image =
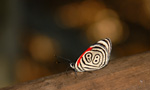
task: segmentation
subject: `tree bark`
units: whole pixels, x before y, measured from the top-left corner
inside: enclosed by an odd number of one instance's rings
[[[13,86],[9,87],[1,88],[0,90],[150,90],[150,52],[145,52],[147,53],[138,54],[133,56],[125,57],[118,59],[110,60],[109,64],[105,67],[102,69],[95,71],[90,72],[77,73],[77,77],[75,74],[75,72],[71,71],[70,70],[67,74],[65,73],[61,73],[56,75],[44,77],[33,81],[27,82]]]

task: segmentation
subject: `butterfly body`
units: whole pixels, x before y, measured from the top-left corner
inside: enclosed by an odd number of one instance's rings
[[[78,72],[91,71],[97,70],[102,68],[108,64],[111,52],[112,47],[112,43],[111,43],[110,39],[106,38],[106,39],[101,40],[96,43],[92,45],[82,54],[81,55],[77,60],[75,63],[76,64],[70,63],[70,66]]]

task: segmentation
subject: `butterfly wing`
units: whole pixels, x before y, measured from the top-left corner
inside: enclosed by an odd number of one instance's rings
[[[106,38],[106,39],[101,40],[94,44],[89,47],[78,59],[75,64],[74,69],[79,72],[87,71],[91,71],[96,70],[102,68],[106,65],[107,65],[109,60],[112,47],[112,43],[111,43],[110,39]]]

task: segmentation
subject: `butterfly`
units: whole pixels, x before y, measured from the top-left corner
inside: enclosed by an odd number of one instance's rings
[[[101,40],[96,43],[92,45],[83,53],[81,55],[77,60],[75,63],[70,63],[70,67],[76,71],[77,72],[92,71],[100,69],[104,67],[108,64],[110,57],[112,48],[112,44],[110,39],[108,38]]]

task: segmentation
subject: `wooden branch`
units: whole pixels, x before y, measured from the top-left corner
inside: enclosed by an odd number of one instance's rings
[[[77,77],[76,77],[74,72],[72,71],[68,72],[68,74],[64,73],[59,74],[51,76],[41,78],[41,79],[36,80],[29,82],[24,83],[9,87],[3,88],[0,89],[1,90],[94,90],[92,89],[97,90],[150,90],[150,52],[145,53],[139,54],[133,56],[121,58],[119,59],[111,60],[108,65],[104,68],[100,70],[94,71],[90,73],[89,72],[77,73]]]

